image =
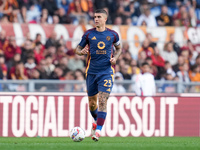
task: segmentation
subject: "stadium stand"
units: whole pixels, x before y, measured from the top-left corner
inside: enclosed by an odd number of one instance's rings
[[[160,26],[193,27],[198,27],[200,24],[200,4],[199,0],[177,0],[172,3],[170,0],[156,0],[152,1],[144,0],[61,0],[0,0],[0,24],[13,23],[18,23],[23,24],[27,23],[32,24],[61,24],[84,25],[89,24],[93,26],[93,11],[99,8],[103,8],[109,12],[108,24],[125,25],[137,25],[139,20],[141,26],[148,26],[148,25],[152,19],[156,21],[152,26]],[[26,79],[44,79],[69,80],[73,79],[83,81],[86,63],[85,62],[85,56],[78,56],[74,55],[73,50],[67,47],[62,37],[60,39],[56,39],[56,32],[52,32],[51,35],[43,46],[41,36],[39,33],[34,41],[27,35],[22,45],[18,46],[14,37],[10,36],[2,29],[0,32],[0,80],[13,79],[23,80]],[[181,46],[171,41],[165,44],[164,51],[160,52],[157,43],[153,43],[147,34],[140,50],[137,57],[131,57],[129,50],[129,46],[125,43],[123,43],[123,52],[116,65],[116,71],[119,72],[121,80],[128,79],[129,81],[134,74],[139,74],[141,65],[144,62],[149,62],[151,67],[151,71],[156,80],[175,81],[180,80],[184,82],[187,80],[187,82],[193,81],[200,82],[200,54],[196,50],[196,45],[193,45],[189,40],[185,45]],[[84,88],[82,84],[81,87],[76,86],[76,90],[83,91]],[[161,90],[171,87],[166,85],[160,88]],[[165,21],[170,18],[172,19],[171,24]],[[133,66],[138,68],[133,73]],[[137,64],[132,65],[133,60]],[[165,7],[166,11],[161,10]],[[163,62],[160,64],[157,62],[159,61]]]

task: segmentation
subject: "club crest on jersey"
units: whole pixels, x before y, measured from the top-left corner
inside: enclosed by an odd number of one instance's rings
[[[101,42],[98,42],[97,47],[100,49],[104,49],[105,47],[105,43],[103,41],[99,41]]]
[[[107,36],[106,39],[108,41],[110,41],[111,37],[109,36]]]

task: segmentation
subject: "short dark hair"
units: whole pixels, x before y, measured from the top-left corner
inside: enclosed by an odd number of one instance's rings
[[[142,62],[142,67],[146,65],[148,66],[150,65],[146,62],[144,62],[143,64]]]
[[[97,13],[102,13],[106,15],[107,17],[108,15],[108,13],[103,9],[98,9],[94,12]]]

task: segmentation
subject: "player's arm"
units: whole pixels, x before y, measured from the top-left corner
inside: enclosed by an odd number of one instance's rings
[[[88,38],[88,33],[86,32],[82,37],[82,38],[76,49],[74,51],[76,54],[82,56],[80,55],[84,55],[88,53],[88,46],[85,46],[88,44],[88,40],[87,36]]]
[[[79,45],[78,45],[76,49],[75,48],[75,53],[81,56],[82,55],[84,55],[88,53],[88,47],[87,46],[84,48]]]
[[[115,65],[117,60],[121,54],[122,53],[122,49],[120,44],[116,46],[115,45],[116,50],[114,54],[114,57],[110,59],[111,64],[114,65]]]

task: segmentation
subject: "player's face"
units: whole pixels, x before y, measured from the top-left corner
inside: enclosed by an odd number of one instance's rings
[[[105,14],[101,13],[95,13],[94,18],[94,20],[96,27],[100,27],[104,25],[105,25],[107,18]]]
[[[148,65],[144,65],[142,68],[142,72],[145,73],[150,72],[150,67]]]

